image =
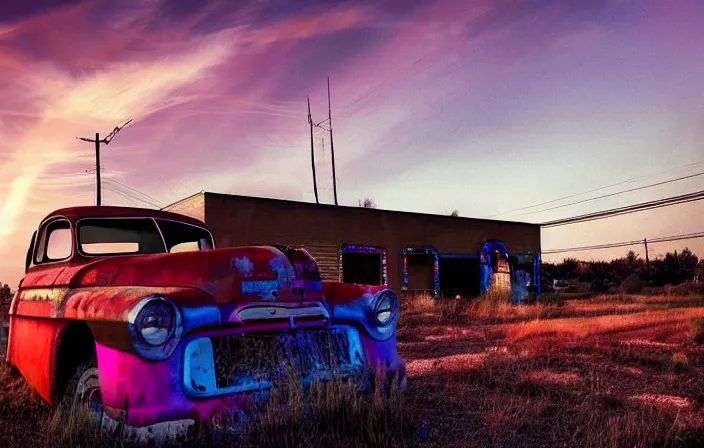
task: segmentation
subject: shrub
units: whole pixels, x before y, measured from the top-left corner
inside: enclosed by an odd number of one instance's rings
[[[667,294],[673,296],[682,296],[699,295],[704,294],[704,282],[686,282],[673,286],[669,285],[665,287]]]
[[[593,281],[592,281],[589,286],[589,290],[593,292],[600,293],[606,292],[609,288],[609,286],[606,282],[601,279],[597,279]]]
[[[643,288],[643,282],[637,274],[631,274],[622,281],[619,287],[619,291],[623,293],[630,294],[636,294],[641,292]]]
[[[641,292],[642,294],[650,296],[662,296],[666,295],[666,292],[664,287],[651,286],[647,287],[644,287]]]
[[[692,338],[695,343],[700,344],[704,343],[704,318],[700,317],[693,317],[691,320],[691,334]]]
[[[541,294],[539,301],[542,304],[557,304],[558,306],[562,306],[565,304],[566,298],[563,294],[557,293],[547,293],[545,294]]]
[[[673,353],[672,360],[675,373],[681,373],[688,365],[688,359],[685,354],[680,352]]]

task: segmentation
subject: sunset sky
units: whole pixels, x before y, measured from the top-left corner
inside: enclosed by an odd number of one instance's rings
[[[330,75],[339,200],[342,205],[357,205],[358,199],[373,198],[379,208],[447,214],[456,208],[462,216],[541,222],[704,189],[704,176],[614,197],[538,213],[543,208],[704,171],[704,3],[700,0],[502,0],[252,1],[140,0],[64,2],[57,0],[3,0],[0,15],[0,280],[15,287],[22,275],[26,246],[39,220],[56,207],[94,204],[93,146],[75,138],[105,134],[129,118],[135,118],[102,152],[105,204],[147,206],[133,195],[163,206],[201,190],[307,201],[313,201],[306,96],[310,95],[314,121],[327,119],[326,78]],[[704,201],[543,231],[543,249],[590,245],[703,231]],[[652,245],[650,257],[687,246],[704,256],[704,239]],[[622,256],[628,248],[546,256],[551,261],[568,255],[586,259]],[[330,188],[321,177],[321,197],[330,203]],[[577,194],[569,199],[527,209],[523,208]]]

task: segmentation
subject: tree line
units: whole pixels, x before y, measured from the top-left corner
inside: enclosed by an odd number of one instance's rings
[[[0,322],[6,320],[13,294],[11,289],[8,284],[4,284],[0,281]]]
[[[596,292],[605,292],[613,288],[638,289],[638,285],[645,287],[656,287],[673,286],[696,280],[704,281],[704,259],[700,259],[687,247],[680,251],[669,252],[662,257],[647,261],[633,251],[629,251],[624,257],[608,261],[587,262],[578,260],[574,258],[565,258],[561,263],[549,263],[543,262],[541,270],[542,283],[546,288],[550,288],[555,280],[564,280],[568,282],[578,282],[588,284],[588,290]]]

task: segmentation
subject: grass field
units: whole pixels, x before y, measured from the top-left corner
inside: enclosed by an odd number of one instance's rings
[[[220,440],[221,446],[338,446],[345,447],[380,446],[475,447],[498,446],[564,446],[597,447],[704,446],[704,344],[704,298],[699,296],[601,296],[571,300],[552,300],[549,304],[510,306],[499,296],[467,304],[450,300],[438,304],[424,296],[405,298],[398,333],[399,350],[408,363],[408,389],[403,396],[359,398],[346,385],[333,385],[324,398],[293,393],[286,397],[275,397],[260,421],[246,428],[241,440]],[[64,415],[47,408],[7,366],[0,366],[0,447],[31,445],[41,447],[113,447],[130,445],[116,437],[101,435],[82,415]],[[195,446],[207,436],[205,428],[190,445]]]

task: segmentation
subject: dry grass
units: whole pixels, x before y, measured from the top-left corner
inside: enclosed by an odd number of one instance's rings
[[[266,406],[257,411],[258,419],[243,428],[239,438],[216,439],[215,446],[340,446],[501,447],[505,446],[662,447],[704,446],[704,350],[695,342],[704,327],[703,297],[611,295],[579,300],[556,300],[535,305],[510,306],[507,296],[495,295],[478,302],[438,301],[423,296],[405,297],[398,334],[399,350],[408,363],[408,393],[360,398],[353,383],[335,383],[306,395],[292,385],[287,394],[274,393]],[[116,438],[99,434],[84,414],[65,415],[48,408],[4,365],[0,371],[0,447],[25,446],[27,439],[35,446],[78,446],[120,447],[130,445]],[[203,444],[210,435],[206,424],[189,445]]]
[[[702,297],[652,297],[640,295],[601,295],[585,300],[553,300],[549,303],[514,307],[493,299],[466,304],[438,302],[433,314],[433,300],[426,297],[407,297],[399,330],[400,349],[409,362],[409,385],[416,393],[412,405],[418,418],[430,427],[429,446],[637,446],[702,446],[704,442],[704,353],[692,342],[695,320],[704,315]],[[448,310],[455,310],[456,315],[448,316]]]
[[[674,325],[685,322],[692,316],[704,316],[704,309],[682,309],[674,311],[646,311],[641,313],[628,315],[613,315],[564,319],[535,320],[515,325],[507,326],[507,339],[511,342],[519,341],[524,338],[539,335],[550,335],[560,337],[585,337],[597,334],[603,334],[663,326]]]
[[[267,402],[251,410],[255,418],[238,428],[238,434],[229,434],[216,430],[229,420],[214,421],[200,427],[193,435],[191,440],[173,444],[177,446],[296,447],[323,446],[348,447],[398,447],[407,446],[415,434],[415,428],[403,403],[403,395],[395,389],[384,395],[378,391],[369,397],[360,396],[358,383],[351,380],[318,384],[305,394],[300,383],[289,382],[286,394],[276,390]],[[137,442],[102,432],[88,411],[79,409],[68,412],[50,408],[14,373],[4,363],[0,367],[0,424],[0,447],[25,447],[29,439],[34,447],[94,447],[117,448],[139,446]]]

